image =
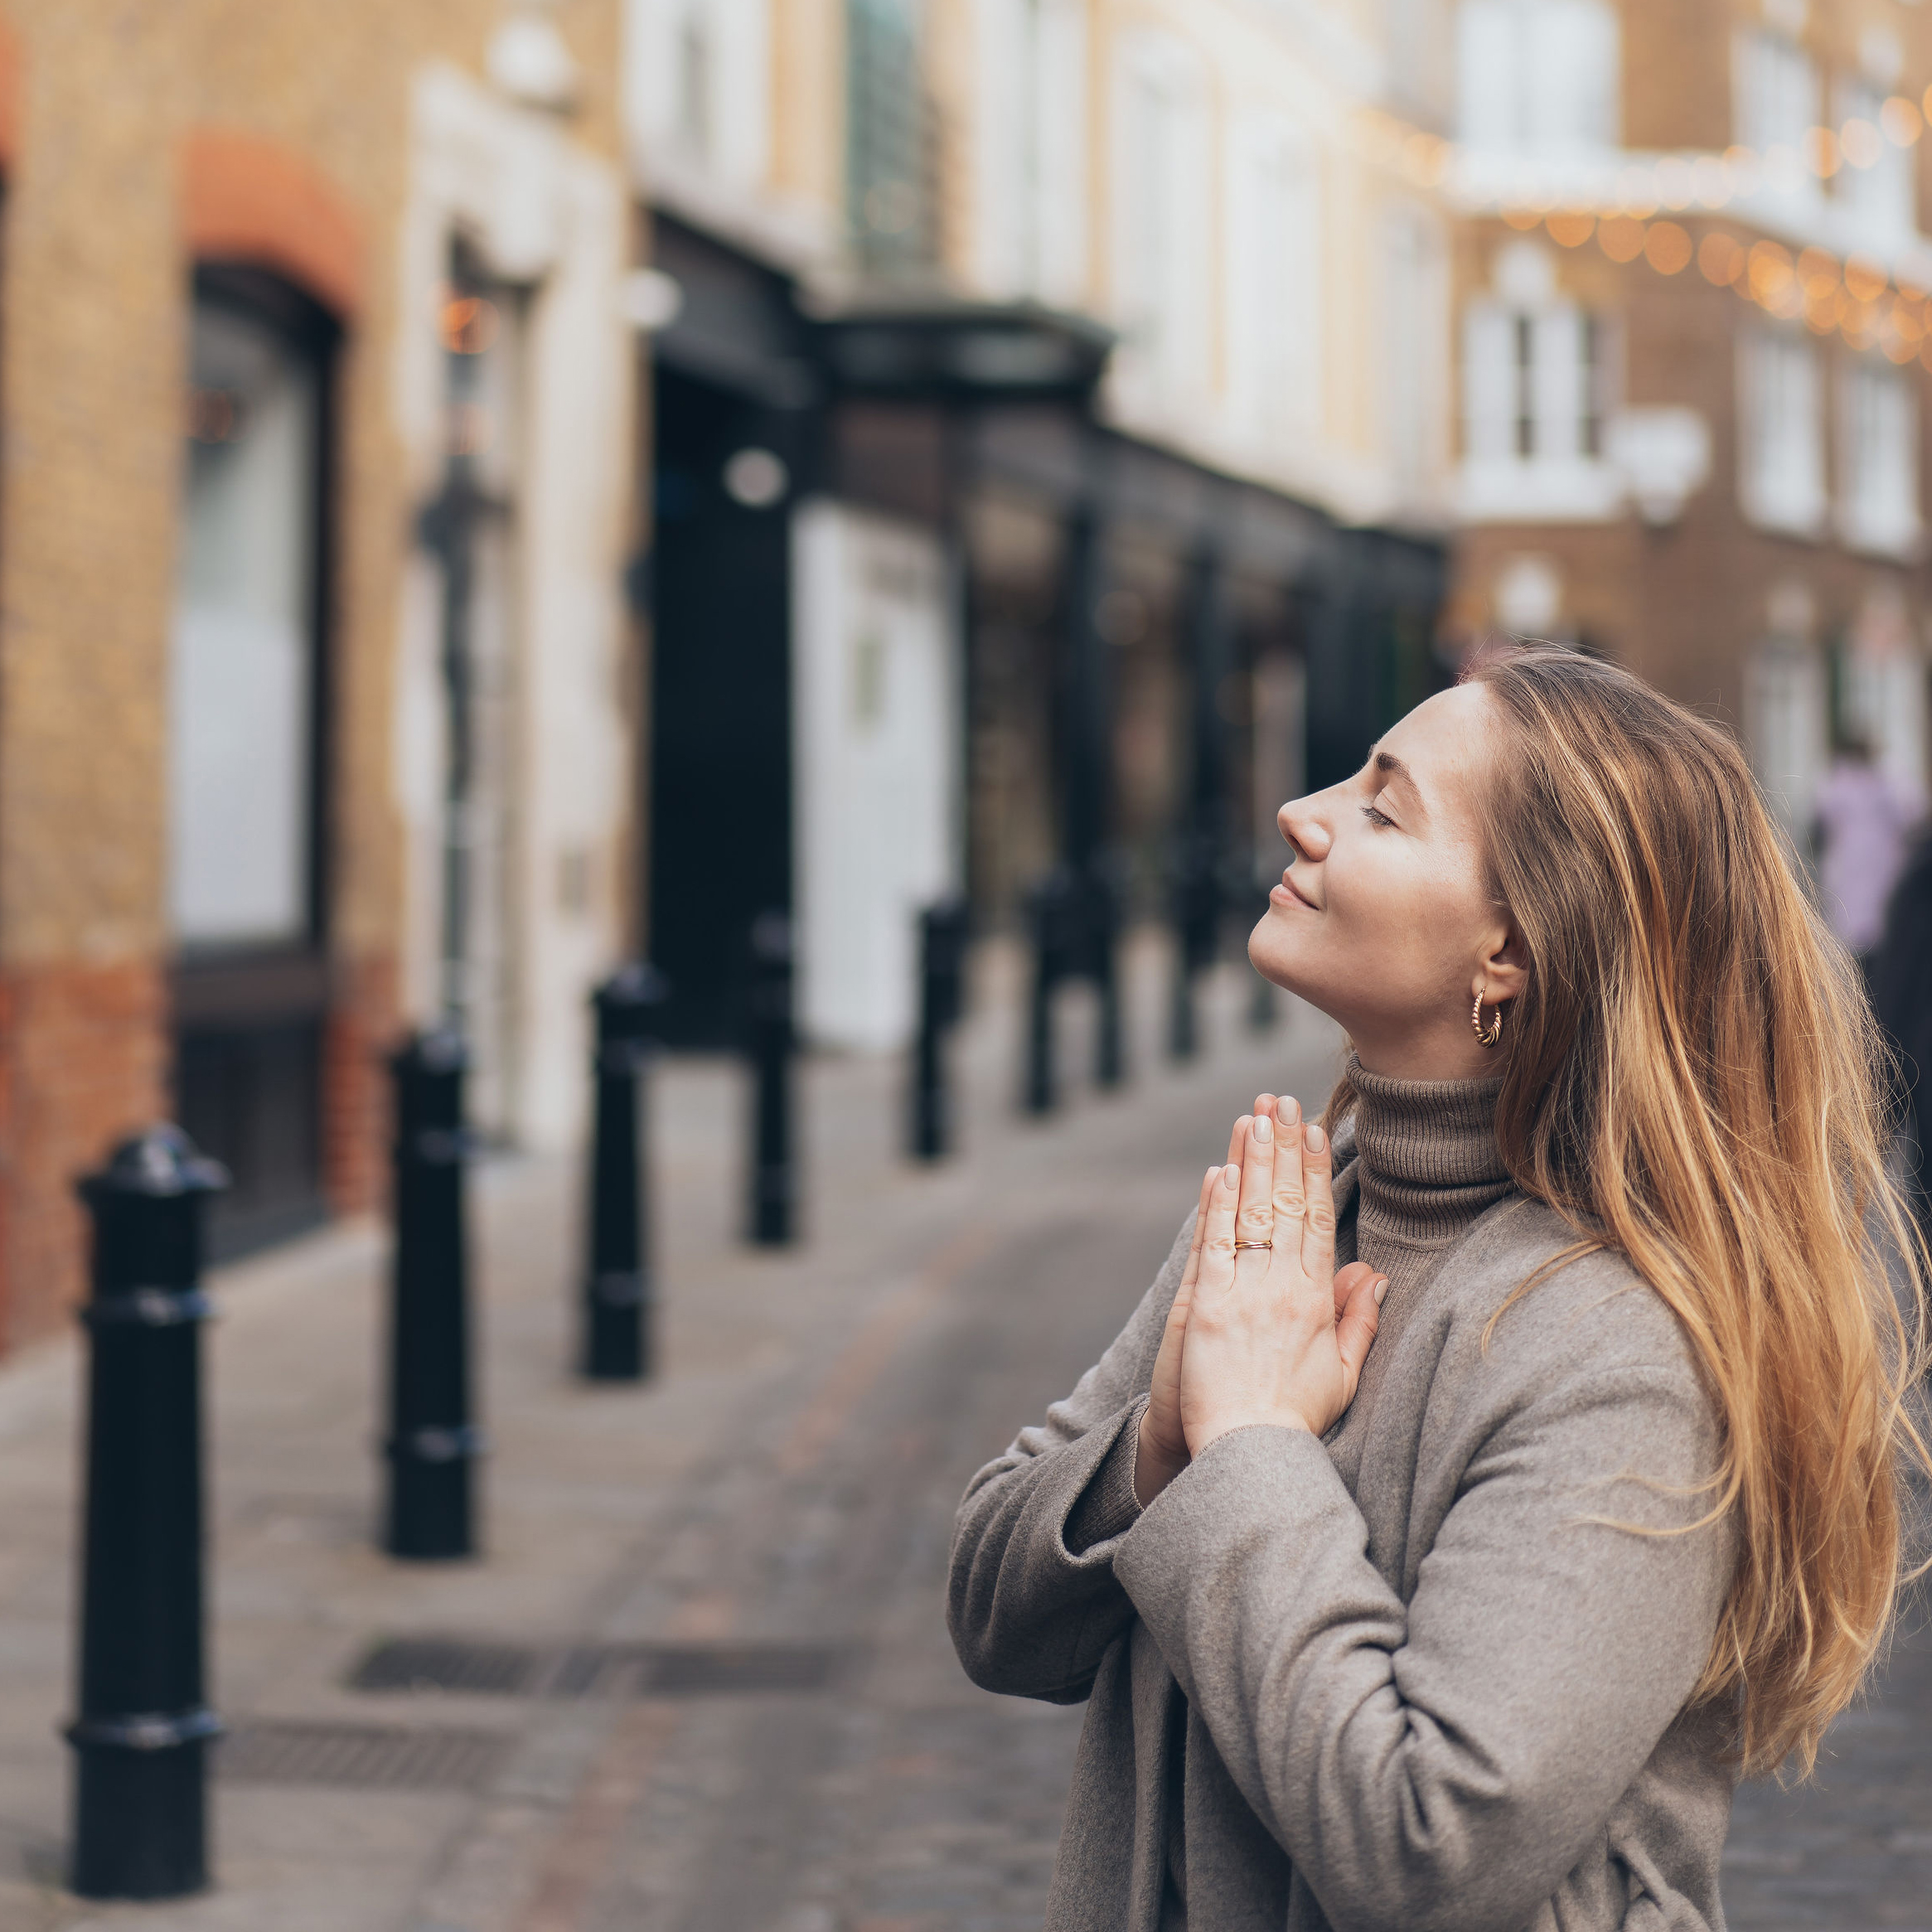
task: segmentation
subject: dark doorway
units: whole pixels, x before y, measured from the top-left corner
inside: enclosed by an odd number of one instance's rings
[[[733,1042],[748,927],[758,914],[792,906],[788,553],[792,450],[783,418],[721,387],[661,366],[655,377],[656,479],[649,931],[652,956],[671,981],[663,1036],[674,1045],[716,1046]]]

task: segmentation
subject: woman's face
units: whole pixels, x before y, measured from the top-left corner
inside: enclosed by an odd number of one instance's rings
[[[1496,1070],[1497,1058],[1476,1043],[1470,1010],[1479,989],[1487,1001],[1503,1001],[1521,990],[1522,965],[1506,912],[1487,895],[1475,805],[1496,738],[1489,695],[1481,685],[1465,685],[1428,700],[1392,729],[1374,748],[1363,770],[1342,784],[1282,806],[1277,821],[1292,858],[1249,942],[1250,960],[1262,975],[1329,1014],[1346,1029],[1369,1071],[1416,1078],[1450,1078]]]

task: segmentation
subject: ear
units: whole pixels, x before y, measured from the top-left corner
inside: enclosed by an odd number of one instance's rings
[[[1499,923],[1484,936],[1473,989],[1484,1004],[1499,1007],[1519,996],[1526,985],[1528,971],[1527,950],[1513,922]]]

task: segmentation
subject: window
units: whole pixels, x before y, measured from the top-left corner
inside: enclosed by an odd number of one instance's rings
[[[1433,217],[1421,207],[1406,206],[1392,211],[1385,232],[1383,302],[1386,375],[1382,385],[1384,444],[1397,486],[1406,498],[1414,500],[1436,482],[1443,456],[1445,385],[1441,346],[1446,337],[1445,260],[1441,234]]]
[[[929,259],[935,243],[929,172],[931,128],[922,74],[918,18],[909,0],[849,0],[846,11],[848,215],[860,260],[869,269],[883,273],[913,269]]]
[[[1891,554],[1907,552],[1915,545],[1920,532],[1916,411],[1910,380],[1894,369],[1861,359],[1847,371],[1841,395],[1841,464],[1840,522],[1847,540],[1856,547]]]
[[[1240,428],[1274,441],[1309,436],[1317,430],[1319,399],[1319,292],[1322,286],[1319,190],[1314,156],[1284,126],[1266,121],[1237,128],[1230,157],[1227,265],[1230,398]]]
[[[743,186],[761,186],[768,163],[771,51],[769,0],[631,0],[626,75],[628,111],[661,165],[690,167]]]
[[[1207,112],[1199,73],[1186,49],[1170,41],[1150,39],[1131,47],[1121,78],[1116,168],[1116,298],[1134,366],[1169,393],[1198,385],[1206,372],[1209,153]]]
[[[979,0],[976,12],[977,92],[974,129],[976,180],[976,246],[979,280],[992,292],[1033,293],[1048,301],[1077,303],[1085,293],[1085,19],[1079,0]]]
[[[186,948],[287,946],[311,937],[321,371],[316,354],[267,316],[209,292],[196,301],[191,328],[186,485],[171,669],[170,913],[175,939]]]
[[[1807,850],[1816,796],[1827,763],[1827,711],[1824,666],[1818,651],[1802,637],[1771,636],[1753,650],[1746,666],[1746,719],[1750,762],[1769,806],[1799,852]]]
[[[1458,18],[1459,131],[1465,143],[1489,150],[1559,152],[1615,148],[1620,140],[1620,43],[1617,16],[1602,0],[1465,0]]]
[[[1530,311],[1494,302],[1474,304],[1465,317],[1464,390],[1465,449],[1470,458],[1533,462],[1595,459],[1602,455],[1604,368],[1599,321],[1565,303]]]
[[[1810,343],[1801,337],[1757,330],[1744,337],[1740,354],[1741,410],[1740,492],[1746,515],[1768,528],[1807,535],[1816,533],[1825,514],[1825,489],[1820,389],[1816,355]]]
[[[1857,166],[1853,144],[1847,140],[1845,162],[1833,182],[1835,193],[1874,245],[1881,247],[1910,235],[1915,225],[1912,153],[1880,136],[1863,150],[1870,165]],[[1838,90],[1840,126],[1855,119],[1877,131],[1885,95],[1878,87],[1860,80],[1842,84]]]
[[[1794,42],[1772,32],[1753,30],[1740,34],[1734,59],[1734,127],[1736,140],[1766,158],[1768,179],[1774,184],[1800,185],[1811,178],[1801,165],[1807,133],[1819,119],[1819,90],[1816,71],[1806,54]]]

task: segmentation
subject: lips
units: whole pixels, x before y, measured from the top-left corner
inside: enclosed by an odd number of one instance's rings
[[[1298,903],[1310,909],[1318,909],[1304,892],[1300,890],[1292,878],[1292,872],[1290,869],[1284,871],[1280,889]]]

